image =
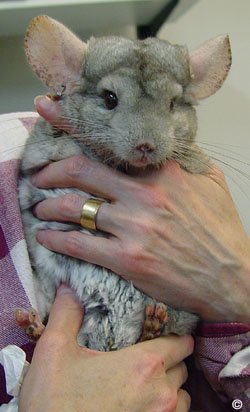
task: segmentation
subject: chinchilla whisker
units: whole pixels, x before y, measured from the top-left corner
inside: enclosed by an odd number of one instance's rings
[[[212,153],[210,156],[209,152],[210,152],[223,157],[237,162],[245,166],[250,166],[250,164],[249,162],[245,162],[238,159],[224,154],[219,152],[214,151],[210,149],[206,149],[207,152],[211,159],[224,165],[245,177],[248,179],[250,179],[250,175],[237,167],[216,156],[215,157]]]
[[[228,171],[229,169],[238,174],[236,175],[242,178],[241,180],[245,183],[243,184],[247,184],[249,183],[244,181],[243,178],[247,179],[248,182],[250,180],[250,175],[237,167],[227,162],[226,159],[233,160],[231,161],[236,162],[240,165],[246,166],[250,166],[250,163],[247,161],[241,160],[237,158],[228,155],[224,153],[219,152],[209,148],[205,147],[204,149],[213,160],[222,165],[228,169],[225,174],[228,178],[229,176]],[[234,152],[229,150],[224,147],[223,150],[224,151],[226,150],[234,155],[237,154]],[[205,143],[205,145],[210,146],[217,148],[216,144],[210,144]],[[231,145],[232,147],[239,148],[239,146],[233,145]],[[218,155],[221,157],[216,156],[216,157],[213,155]],[[232,176],[231,178],[230,176],[231,180],[233,180]]]
[[[211,159],[216,161],[216,162],[220,163],[234,171],[238,173],[242,176],[246,178],[248,180],[250,180],[250,175],[234,166],[229,164],[221,159],[217,158],[213,156],[211,156]]]
[[[67,121],[70,125],[74,123],[81,124],[79,125],[83,124],[83,126],[85,122],[83,120],[76,118],[66,116],[62,115],[61,114],[58,118],[58,119]]]
[[[197,142],[198,145],[203,144],[210,146],[221,147],[223,147],[223,150],[227,150],[228,147],[231,147],[241,149],[245,149],[250,150],[250,146],[243,146],[234,144],[222,143],[213,143],[205,141],[198,139]]]
[[[210,158],[218,164],[222,164],[224,168],[224,172],[227,179],[231,180],[241,192],[247,199],[248,200],[250,200],[250,198],[247,194],[242,185],[249,185],[250,175],[237,168],[218,158],[213,156]],[[244,178],[245,179],[247,180],[245,182]]]
[[[85,122],[83,120],[75,118],[69,117],[62,115],[59,118],[62,120],[66,120],[71,125],[75,123],[80,124],[80,125],[83,124],[84,126]]]
[[[249,174],[234,166],[228,163],[224,160],[217,157],[213,155],[209,155],[209,152],[208,155],[211,159],[212,160],[225,166],[226,166],[237,173],[243,176],[247,179],[249,180],[250,179],[250,175]],[[184,154],[185,154],[185,150],[183,153],[181,151],[181,149],[188,149],[188,147],[185,143],[181,142],[180,141],[178,148],[181,156],[181,154]],[[250,166],[250,164],[242,162],[244,164],[248,166]],[[194,155],[197,153],[193,152]],[[219,154],[221,153],[216,153]],[[233,159],[236,160],[238,159]],[[212,167],[211,165],[210,167]],[[197,155],[198,157],[198,154]]]
[[[184,157],[182,156],[187,156],[188,151],[190,151],[190,146],[185,143],[181,141],[178,141],[178,145],[176,150],[175,153],[175,159],[181,159]],[[194,151],[192,151],[192,156],[195,156],[196,160],[197,161],[201,164],[205,166],[212,171],[213,167],[209,162],[210,161],[206,162],[200,159],[199,154]]]
[[[212,173],[213,169],[213,165],[209,162],[210,161],[206,162],[200,159],[199,155],[197,154],[199,153],[194,153],[193,156],[198,163],[206,167],[206,169],[210,170]],[[185,157],[186,153],[184,151],[183,154],[180,152],[180,159],[182,159],[184,154]],[[174,159],[178,159],[178,155],[174,157],[176,158]]]
[[[93,121],[85,119],[80,119],[68,116],[62,115],[61,114],[60,119],[68,121],[69,123],[73,125],[76,124],[79,126],[80,125],[84,125],[82,126],[88,125],[86,124],[97,126],[95,125],[99,122],[95,121],[97,120]]]
[[[105,158],[104,163],[108,164],[108,163],[112,162],[116,162],[116,164],[120,163],[120,159],[117,155],[114,154],[110,155],[111,156]]]
[[[84,141],[82,142],[87,144],[89,143],[93,144],[94,141],[95,147],[98,145],[102,145],[104,141],[105,142],[109,141],[112,138],[105,135],[105,137],[101,136],[98,135],[98,133],[88,132],[85,133],[75,134],[72,136],[75,137],[79,140],[80,140]]]
[[[247,194],[247,193],[244,189],[243,185],[247,185],[249,184],[250,176],[241,170],[214,156],[210,156],[210,159],[218,164],[220,164],[221,163],[224,167],[224,171],[226,178],[232,181],[241,192],[247,199],[249,202],[250,198]],[[207,165],[211,170],[212,166],[213,165]],[[199,158],[196,159],[200,162]],[[247,178],[247,181],[243,180]],[[186,150],[186,144],[185,146],[184,144],[185,148]],[[180,153],[181,155],[181,151],[180,149]],[[204,162],[201,163],[204,164]]]
[[[217,155],[219,155],[227,159],[229,159],[237,162],[247,166],[250,166],[250,162],[243,161],[239,159],[234,157],[227,154],[222,153],[209,148],[205,148],[206,152],[213,153]]]
[[[239,171],[239,174],[235,174],[233,175],[228,173],[228,172],[232,172],[236,173],[234,169],[233,171],[231,165],[225,163],[224,166],[228,168],[226,171],[224,170],[226,178],[232,181],[240,192],[246,197],[248,201],[250,201],[250,197],[244,189],[242,185],[248,185],[248,182],[243,181],[243,177],[246,177],[248,181],[249,180],[249,176],[243,176],[241,171]],[[218,162],[219,162],[217,159],[215,160]],[[235,178],[238,177],[238,179]],[[237,173],[237,170],[236,171]]]
[[[37,143],[38,142],[25,141],[21,144],[13,145],[13,146],[0,152],[2,154],[14,151],[18,149],[23,148],[29,146],[36,145]],[[60,136],[55,139],[62,141],[68,139],[68,136],[66,135],[64,136]],[[48,141],[47,138],[45,138],[40,140],[40,143],[46,143]]]
[[[250,166],[250,162],[246,162],[243,160],[238,159],[235,157],[222,153],[219,152],[215,150],[209,149],[205,149],[206,151],[206,153],[213,155],[213,154],[218,155],[225,159],[233,160],[233,161],[241,164],[246,166]]]
[[[250,166],[250,163],[247,158],[247,161],[241,160],[239,158],[233,157],[227,154],[205,147],[204,150],[208,155],[209,156],[211,157],[210,153],[212,153],[237,162],[243,164],[241,165]],[[178,146],[184,148],[184,149],[188,149],[190,147],[180,140],[176,139],[178,143]],[[233,151],[228,150],[225,148],[223,148],[223,151],[227,150],[227,152],[232,153],[230,154],[236,155],[237,153]],[[203,143],[209,146],[212,146],[217,147],[217,144]],[[199,146],[201,147],[200,143],[199,141]],[[240,146],[234,146],[238,148]],[[218,159],[217,159],[218,161],[220,160]]]

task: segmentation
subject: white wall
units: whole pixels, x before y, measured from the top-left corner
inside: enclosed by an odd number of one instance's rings
[[[199,121],[199,141],[215,145],[209,148],[220,153],[222,161],[244,172],[241,174],[227,166],[223,166],[225,172],[228,177],[228,181],[246,228],[250,236],[250,187],[249,183],[250,177],[250,168],[246,163],[250,163],[250,84],[249,80],[250,66],[250,0],[181,0],[179,4],[169,20],[163,27],[159,34],[160,38],[165,38],[174,43],[186,44],[190,49],[194,48],[204,41],[221,33],[228,33],[231,39],[233,58],[233,65],[229,76],[224,86],[217,94],[202,102],[198,108]],[[0,38],[0,113],[19,110],[33,110],[33,98],[45,90],[39,81],[35,79],[27,65],[23,54],[21,38],[7,38]],[[233,157],[245,163],[234,161],[229,157]],[[129,30],[130,38],[134,35],[134,31]],[[219,157],[217,153],[213,155]]]
[[[162,28],[158,36],[167,39],[171,42],[185,44],[192,49],[207,40],[219,34],[228,33],[231,41],[233,61],[230,73],[222,89],[215,95],[201,102],[198,108],[199,124],[198,137],[201,145],[215,151],[210,154],[231,166],[221,165],[227,177],[228,183],[233,194],[234,199],[238,206],[242,219],[250,236],[250,23],[250,0],[200,0],[196,1],[188,0],[182,0],[175,10],[170,19]],[[194,4],[182,15],[182,9],[186,8],[190,3]],[[214,146],[204,146],[202,141]],[[241,173],[235,171],[241,169]],[[233,158],[238,159],[233,162]]]

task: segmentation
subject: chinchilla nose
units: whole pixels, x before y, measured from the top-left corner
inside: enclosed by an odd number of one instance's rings
[[[136,146],[136,150],[142,153],[143,154],[148,154],[153,152],[155,148],[153,145],[154,144],[144,143],[142,144],[140,144]]]

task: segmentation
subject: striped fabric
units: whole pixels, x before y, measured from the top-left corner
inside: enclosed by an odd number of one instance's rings
[[[0,115],[0,349],[12,344],[23,347],[30,361],[33,347],[24,332],[15,324],[14,315],[16,309],[20,307],[24,308],[37,307],[34,293],[32,279],[32,273],[22,228],[17,192],[20,158],[23,146],[30,130],[36,122],[37,114],[28,112]],[[196,366],[191,365],[190,382],[190,390],[192,394],[194,411],[217,412],[239,410],[243,412],[250,412],[250,325],[236,324],[206,324],[199,327],[196,338]],[[5,381],[4,372],[0,365],[0,405],[10,400],[5,391]]]
[[[1,285],[0,308],[0,348],[14,342],[15,344],[20,345],[27,343],[27,338],[23,332],[15,323],[14,316],[14,312],[18,307],[22,307],[26,308],[30,307],[30,303],[36,307],[32,284],[32,274],[23,233],[18,202],[17,190],[20,156],[29,131],[33,126],[38,116],[33,113],[14,113],[0,116],[0,277]]]

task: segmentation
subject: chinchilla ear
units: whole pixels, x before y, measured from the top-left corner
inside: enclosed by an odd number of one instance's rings
[[[47,16],[38,16],[32,20],[25,36],[25,51],[28,61],[36,74],[47,86],[56,92],[60,92],[63,84],[64,88],[64,93],[69,94],[79,84],[80,80],[81,68],[87,46],[67,28],[62,24]]]
[[[189,54],[190,60],[190,67],[192,80],[186,90],[186,94],[193,99],[202,99],[208,97],[216,92],[222,85],[230,69],[232,60],[231,53],[230,42],[228,36],[221,35],[208,41],[193,51]]]

